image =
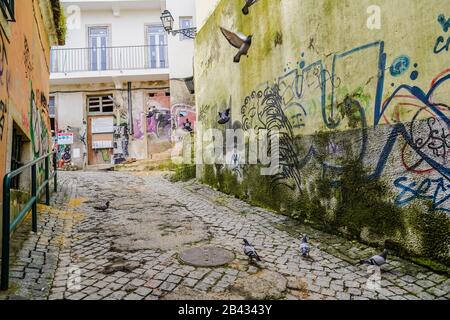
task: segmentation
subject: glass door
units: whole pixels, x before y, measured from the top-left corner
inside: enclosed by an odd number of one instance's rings
[[[167,42],[167,36],[165,31],[162,26],[149,26],[147,33],[149,49],[149,67],[153,69],[160,68],[168,68]]]
[[[89,35],[89,70],[93,71],[100,70],[107,70],[108,62],[108,58],[107,49],[108,45],[109,33],[108,27],[89,27],[88,31]]]

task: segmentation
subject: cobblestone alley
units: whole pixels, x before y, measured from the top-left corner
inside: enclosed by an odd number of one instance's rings
[[[85,172],[60,172],[59,192],[51,207],[40,206],[39,233],[31,233],[29,218],[13,237],[14,256],[11,265],[10,291],[1,294],[1,299],[139,299],[396,299],[450,299],[450,280],[446,277],[390,255],[388,264],[382,267],[380,288],[368,285],[372,275],[365,267],[357,265],[358,260],[379,252],[378,250],[296,224],[293,220],[250,205],[194,182],[172,183],[159,173]],[[216,246],[230,251],[236,256],[231,263],[215,268],[195,267],[182,263],[178,254],[185,249],[200,246]],[[253,243],[263,261],[251,265],[242,251],[242,241],[244,237]],[[312,248],[310,258],[301,258],[299,254],[299,236],[303,233],[308,234]],[[92,207],[108,200],[112,201],[110,207],[106,212],[95,211]]]

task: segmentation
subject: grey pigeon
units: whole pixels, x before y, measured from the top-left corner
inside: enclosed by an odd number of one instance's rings
[[[360,264],[363,264],[380,266],[386,263],[387,258],[387,254],[388,254],[387,250],[383,250],[383,252],[377,255],[375,255],[370,258],[362,260],[360,260]]]
[[[245,0],[246,3],[245,4],[242,10],[242,11],[244,15],[248,15],[249,13],[249,7],[250,7],[258,1],[259,0]]]
[[[254,261],[252,260],[255,259],[258,261],[262,261],[261,260],[254,247],[245,239],[243,239],[244,243],[243,249],[246,256],[247,255],[250,259],[250,261]]]
[[[300,248],[301,254],[304,257],[309,256],[310,248],[310,247],[308,243],[308,239],[307,235],[304,235],[301,240]]]
[[[106,205],[94,206],[94,209],[100,211],[105,211],[109,208],[110,202],[111,201],[108,201],[104,204]]]
[[[219,112],[219,115],[220,119],[218,121],[219,124],[226,124],[231,119],[230,114],[231,109],[229,108],[223,112]]]
[[[220,28],[223,34],[230,44],[234,47],[238,49],[239,49],[237,54],[235,55],[233,60],[235,63],[239,63],[242,55],[247,55],[247,54],[252,42],[252,35],[246,36],[240,33],[234,33],[225,29],[221,26]]]

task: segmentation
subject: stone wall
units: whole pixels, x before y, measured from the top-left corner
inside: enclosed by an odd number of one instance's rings
[[[223,129],[234,128],[280,131],[280,172],[266,177],[260,174],[261,165],[229,164],[201,165],[198,171],[205,182],[238,197],[293,217],[327,231],[341,234],[373,245],[384,246],[424,264],[434,265],[436,261],[450,266],[450,138],[449,134],[450,62],[450,13],[442,1],[399,0],[395,1],[380,0],[373,7],[373,1],[333,0],[287,0],[279,1],[261,0],[251,7],[249,16],[242,15],[240,1],[222,0],[196,37],[195,69],[197,114],[201,136],[209,128]],[[232,61],[237,50],[230,46],[218,27],[253,35],[252,47],[239,64]],[[218,112],[230,107],[232,119],[227,125],[217,124]]]

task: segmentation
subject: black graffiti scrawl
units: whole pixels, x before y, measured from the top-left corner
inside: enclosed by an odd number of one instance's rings
[[[25,68],[25,72],[26,78],[31,80],[31,77],[34,67],[33,68],[32,58],[29,45],[26,37],[24,37],[24,45],[23,60]]]
[[[7,110],[6,104],[4,102],[0,100],[0,141],[2,141],[3,137],[4,130],[5,124],[5,122]]]
[[[272,176],[271,186],[284,185],[293,190],[296,188],[301,192],[300,165],[298,158],[298,152],[296,148],[294,139],[293,128],[291,123],[283,110],[291,106],[286,105],[283,98],[280,94],[279,86],[276,84],[271,87],[267,87],[263,90],[255,91],[245,98],[241,111],[243,118],[243,129],[246,130],[254,129],[257,133],[260,130],[267,130],[269,137],[276,132],[279,132],[279,157],[281,172]],[[268,153],[272,152],[269,145]]]

